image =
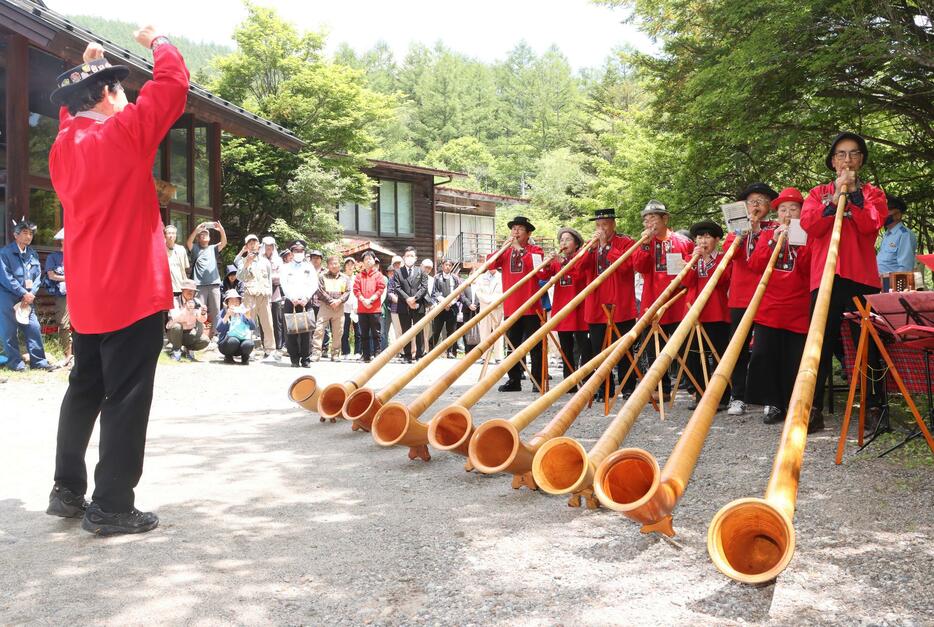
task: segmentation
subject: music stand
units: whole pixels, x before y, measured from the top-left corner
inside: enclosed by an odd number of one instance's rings
[[[871,443],[872,439],[863,446],[862,441],[865,412],[866,382],[866,370],[868,358],[868,343],[870,339],[874,342],[888,367],[889,373],[905,400],[918,426],[917,432],[910,435],[901,443],[882,453],[880,457],[903,445],[918,435],[924,435],[930,449],[934,454],[934,441],[884,343],[881,339],[877,327],[891,334],[896,342],[921,351],[925,359],[927,392],[929,404],[929,418],[934,424],[934,410],[931,406],[932,384],[930,373],[930,355],[934,350],[934,292],[895,292],[894,293],[867,295],[867,305],[862,305],[857,298],[853,298],[861,320],[861,328],[851,380],[846,412],[844,418],[837,450],[836,463],[841,464],[847,432],[852,411],[857,381],[861,388],[861,397],[858,433],[860,450]],[[878,425],[873,440],[879,432]],[[883,377],[883,390],[886,384]]]

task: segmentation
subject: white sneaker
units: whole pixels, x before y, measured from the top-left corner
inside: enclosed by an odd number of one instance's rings
[[[269,353],[261,360],[265,363],[268,363],[278,361],[277,356],[273,353]]]
[[[738,399],[733,399],[730,403],[727,413],[734,416],[743,415],[746,410],[746,404],[742,401]]]

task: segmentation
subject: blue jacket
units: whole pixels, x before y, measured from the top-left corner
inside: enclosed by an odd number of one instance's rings
[[[884,232],[877,255],[878,270],[881,275],[893,272],[909,272],[913,270],[915,265],[915,255],[917,244],[917,237],[901,222]]]
[[[18,246],[15,241],[0,249],[0,295],[12,302],[20,301],[26,293],[25,283],[27,279],[32,281],[32,285],[29,291],[36,295],[41,285],[42,270],[38,255],[32,247],[27,247],[24,253],[20,254]]]
[[[60,275],[64,276],[64,259],[62,251],[54,251],[47,256],[45,264],[45,270],[42,276],[42,281],[46,290],[50,295],[58,297],[63,297],[66,295],[62,292],[61,287],[65,282],[55,281],[49,278],[48,274],[50,271]]]

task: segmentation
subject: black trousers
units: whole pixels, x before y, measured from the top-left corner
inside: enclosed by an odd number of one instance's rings
[[[564,378],[568,378],[572,374],[573,370],[577,370],[582,364],[589,362],[592,357],[590,340],[587,331],[559,331],[558,336],[561,349],[568,361],[570,362],[573,369],[568,367],[568,363],[562,360]]]
[[[858,345],[859,330],[859,322],[844,322],[842,313],[857,310],[852,300],[856,296],[863,305],[866,301],[864,295],[879,293],[879,288],[861,284],[835,275],[824,335],[813,403],[814,407],[823,408],[824,402],[825,383],[831,370],[834,348],[839,341],[843,325],[848,326],[853,340],[854,347]],[[882,361],[874,342],[869,342],[867,383],[869,388],[867,392],[867,403],[869,407],[877,407],[883,403],[884,383],[874,384],[872,374],[881,379]],[[813,315],[818,289],[811,292],[811,302],[810,313]]]
[[[594,356],[598,354],[603,350],[606,331],[608,325],[604,323],[589,325],[590,357]],[[616,380],[621,381],[630,365],[629,358],[625,356],[618,362]],[[634,327],[635,319],[615,323],[616,327],[623,336],[627,333]],[[637,377],[633,371],[623,389],[629,392],[635,389]],[[614,393],[615,389],[615,382],[611,377],[610,393]],[[611,339],[611,342],[617,339],[614,333]]]
[[[310,359],[311,345],[311,332],[306,333],[292,334],[286,334],[286,346],[292,365],[299,364],[305,360]],[[295,308],[292,302],[287,300],[284,305],[284,314],[294,313]]]
[[[731,376],[732,399],[740,400],[746,403],[746,389],[750,356],[749,344],[750,342],[752,331],[747,335],[744,341],[745,348],[740,351],[737,361]],[[741,320],[746,310],[745,308],[730,308],[731,326],[731,335],[735,334]]]
[[[726,322],[707,322],[701,323],[718,356],[722,357],[732,335],[731,324]],[[691,374],[700,386],[704,386],[703,368],[700,357],[696,336],[692,340],[686,363]],[[704,349],[708,378],[712,375],[717,363],[705,338],[704,343]],[[721,399],[717,399],[718,405]]]
[[[410,328],[424,317],[424,312],[417,309],[411,309],[405,301],[400,301],[398,311],[401,329],[403,334],[407,332]],[[423,339],[423,333],[418,333],[415,338],[416,352],[415,359],[420,359],[424,356],[425,350]],[[411,346],[411,341],[405,345],[403,352],[406,360],[412,359]]]
[[[756,323],[754,327],[752,352],[749,365],[746,398],[749,403],[776,407],[783,411],[788,409],[791,395],[803,352],[806,335],[763,325]]]
[[[650,367],[657,357],[655,349],[655,340],[647,333],[642,336],[641,341],[648,343],[644,353],[647,357],[648,367]],[[671,391],[670,367],[663,375],[661,380],[664,393],[667,393]],[[661,328],[669,338],[678,326],[678,322],[660,325]],[[666,341],[660,337],[659,340],[659,348],[663,349]],[[679,364],[675,360],[673,364]],[[683,345],[681,351],[683,355]]]
[[[515,324],[508,329],[506,335],[513,346],[517,348],[540,328],[540,322],[537,315],[524,315]],[[531,371],[535,380],[540,383],[542,364],[542,356],[541,343],[539,342],[530,350],[531,360]],[[521,378],[523,370],[521,362],[517,362],[509,371],[508,376],[510,383],[521,384]]]
[[[218,350],[226,357],[241,357],[242,363],[249,363],[251,353],[254,349],[254,342],[250,339],[242,340],[228,335],[223,341],[218,344]]]
[[[374,357],[374,352],[378,350],[380,346],[381,322],[379,313],[359,313],[360,336],[358,338],[358,347],[362,347],[362,356],[363,360],[368,361]]]
[[[270,303],[271,313],[272,318],[276,349],[282,351],[285,347],[285,327],[283,313],[283,301]],[[263,334],[263,330],[261,327],[261,337]]]
[[[432,322],[432,333],[430,345],[432,349],[443,340],[442,335],[442,331],[445,333],[444,337],[449,337],[456,331],[456,310],[452,307],[451,309],[442,311]],[[449,355],[452,351],[456,353],[456,346],[448,350]]]
[[[61,408],[57,436],[55,482],[79,495],[86,494],[87,486],[86,451],[98,414],[100,418],[99,461],[95,469],[95,487],[92,500],[108,513],[123,512],[133,509],[135,502],[134,490],[141,477],[156,365],[162,345],[162,312],[157,312],[117,331],[99,334],[83,334],[73,330],[73,349],[75,360]]]

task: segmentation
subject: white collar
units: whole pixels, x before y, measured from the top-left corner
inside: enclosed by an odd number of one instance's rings
[[[112,116],[108,116],[95,111],[87,110],[89,111],[82,111],[75,114],[75,117],[84,117],[92,120],[99,124],[102,124]]]

